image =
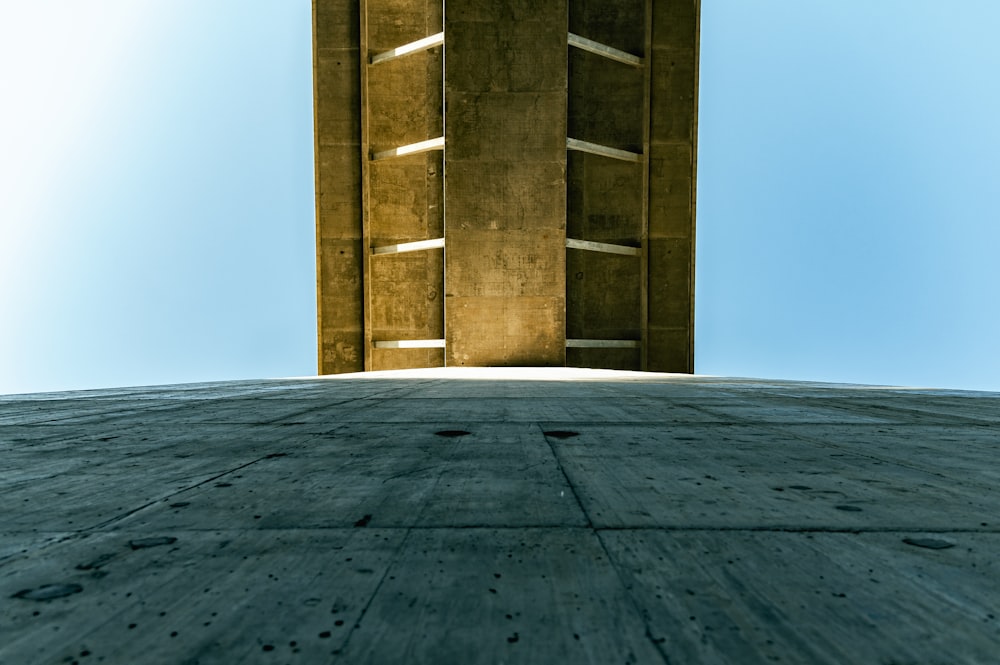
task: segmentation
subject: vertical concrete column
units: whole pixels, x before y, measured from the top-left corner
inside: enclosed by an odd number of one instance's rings
[[[313,0],[314,42],[314,93],[317,223],[317,250],[319,369],[320,374],[362,371],[364,357],[362,240],[360,94],[359,8],[357,0]]]
[[[656,0],[652,5],[649,155],[648,246],[648,314],[647,369],[651,371],[693,372],[695,192],[698,68],[699,0]]]
[[[333,0],[313,0],[314,21],[319,369],[321,373],[447,365],[571,365],[681,372],[693,372],[695,186],[697,119],[699,0],[447,0]]]
[[[565,361],[565,304],[567,40],[567,0],[448,0],[445,10],[445,166],[446,246],[445,281],[446,361],[448,365],[563,365]]]

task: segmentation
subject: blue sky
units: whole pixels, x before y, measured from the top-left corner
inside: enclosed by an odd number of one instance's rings
[[[310,5],[304,0],[143,0],[40,0],[0,5],[0,78],[5,89],[0,121],[0,393],[312,374],[315,370],[315,334]],[[709,374],[1000,390],[999,219],[1000,193],[1000,39],[1000,3],[990,0],[944,3],[925,0],[703,0],[697,266],[696,370]]]

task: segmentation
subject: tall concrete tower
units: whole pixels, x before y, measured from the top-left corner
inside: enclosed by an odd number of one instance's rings
[[[693,371],[693,291],[699,0],[314,0],[314,47],[319,343],[319,373],[443,366],[561,365],[677,372]]]

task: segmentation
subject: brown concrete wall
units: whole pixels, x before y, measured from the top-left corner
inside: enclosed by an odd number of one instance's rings
[[[437,249],[409,253],[369,256],[367,273],[368,333],[368,370],[442,366],[444,359],[442,349],[375,349],[372,342],[421,339],[440,339],[444,337],[443,280],[443,250]],[[363,147],[365,155],[443,136],[442,48],[438,47],[365,67],[363,73],[365,115],[363,129]],[[443,237],[443,159],[440,151],[366,162],[365,180],[366,242],[371,248]],[[381,53],[442,31],[442,4],[440,0],[365,0],[363,41],[369,55]]]
[[[448,0],[446,21],[440,0],[314,0],[318,282],[320,373],[442,365],[570,365],[680,372],[693,372],[693,300],[698,31],[699,0]],[[626,65],[567,45],[567,31],[644,58],[642,67]],[[444,30],[446,46],[371,65],[368,57]],[[638,163],[566,150],[567,136],[645,155]],[[372,161],[371,154],[444,135],[446,150]],[[565,248],[566,237],[642,248],[638,257]],[[443,237],[447,249],[373,256],[371,248]],[[565,349],[566,339],[641,340],[640,349]],[[375,341],[445,338],[448,349],[375,349]]]
[[[563,365],[565,360],[565,281],[567,29],[565,0],[538,2],[531,0],[448,0],[445,33],[446,54],[445,85],[446,115],[446,325],[448,365]]]
[[[649,141],[649,298],[648,369],[653,371],[693,372],[695,183],[696,162],[699,6],[699,0],[658,0],[652,3],[651,114]]]
[[[570,137],[637,153],[643,152],[644,137],[645,69],[628,65],[572,47],[568,53],[569,90],[568,133]],[[642,330],[641,322],[644,276],[640,257],[615,255],[572,249],[567,252],[567,337],[575,339],[640,340]],[[624,162],[592,154],[569,152],[567,234],[571,238],[640,247],[645,233],[643,164]],[[645,55],[645,0],[569,0],[569,32],[639,56]],[[640,370],[641,356],[640,349],[575,349],[567,349],[567,365]]]
[[[317,223],[317,250],[319,369],[321,374],[364,370],[363,285],[363,241],[361,195],[361,176],[360,83],[358,74],[360,63],[359,9],[357,0],[313,0],[314,39],[314,86]]]

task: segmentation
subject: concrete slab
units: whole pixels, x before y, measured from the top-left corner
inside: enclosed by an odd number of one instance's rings
[[[333,652],[343,647],[382,580],[405,531],[349,530],[236,532],[227,530],[182,532],[151,536],[147,533],[109,532],[66,540],[27,559],[6,564],[0,573],[3,588],[22,586],[24,591],[58,583],[79,592],[45,601],[10,599],[2,612],[6,635],[2,649],[4,662],[19,663],[88,660],[117,663],[222,662],[278,662],[293,657],[304,662],[328,662]]]
[[[995,661],[1000,632],[996,617],[997,593],[995,552],[1000,544],[997,534],[956,534],[948,539],[956,546],[941,551],[905,544],[903,537],[917,538],[922,534],[725,533],[706,531],[682,533],[626,530],[602,532],[601,536],[650,628],[650,637],[673,663],[725,663],[986,663]]]
[[[692,372],[694,239],[699,0],[572,0],[484,2],[480,0],[314,0],[313,60],[315,105],[319,370],[321,374],[434,366],[571,365]],[[443,238],[447,246],[444,257],[370,260],[372,248]],[[641,251],[628,259],[567,255],[567,240],[626,245]],[[378,346],[379,341],[445,339],[445,352],[401,351]],[[601,347],[566,352],[566,339],[639,341],[633,352]],[[409,43],[408,55],[384,58]]]
[[[0,487],[6,505],[0,523],[0,662],[210,663],[335,662],[453,662],[992,663],[1000,649],[996,552],[1000,547],[996,394],[553,368],[445,369],[0,397]]]
[[[593,524],[599,528],[631,528],[653,526],[668,528],[788,528],[793,529],[974,528],[1000,514],[1000,496],[982,492],[981,483],[969,483],[883,459],[864,450],[852,452],[802,441],[775,430],[718,425],[657,427],[645,425],[579,426],[580,436],[553,443],[558,458]],[[964,506],[958,514],[951,508]]]

